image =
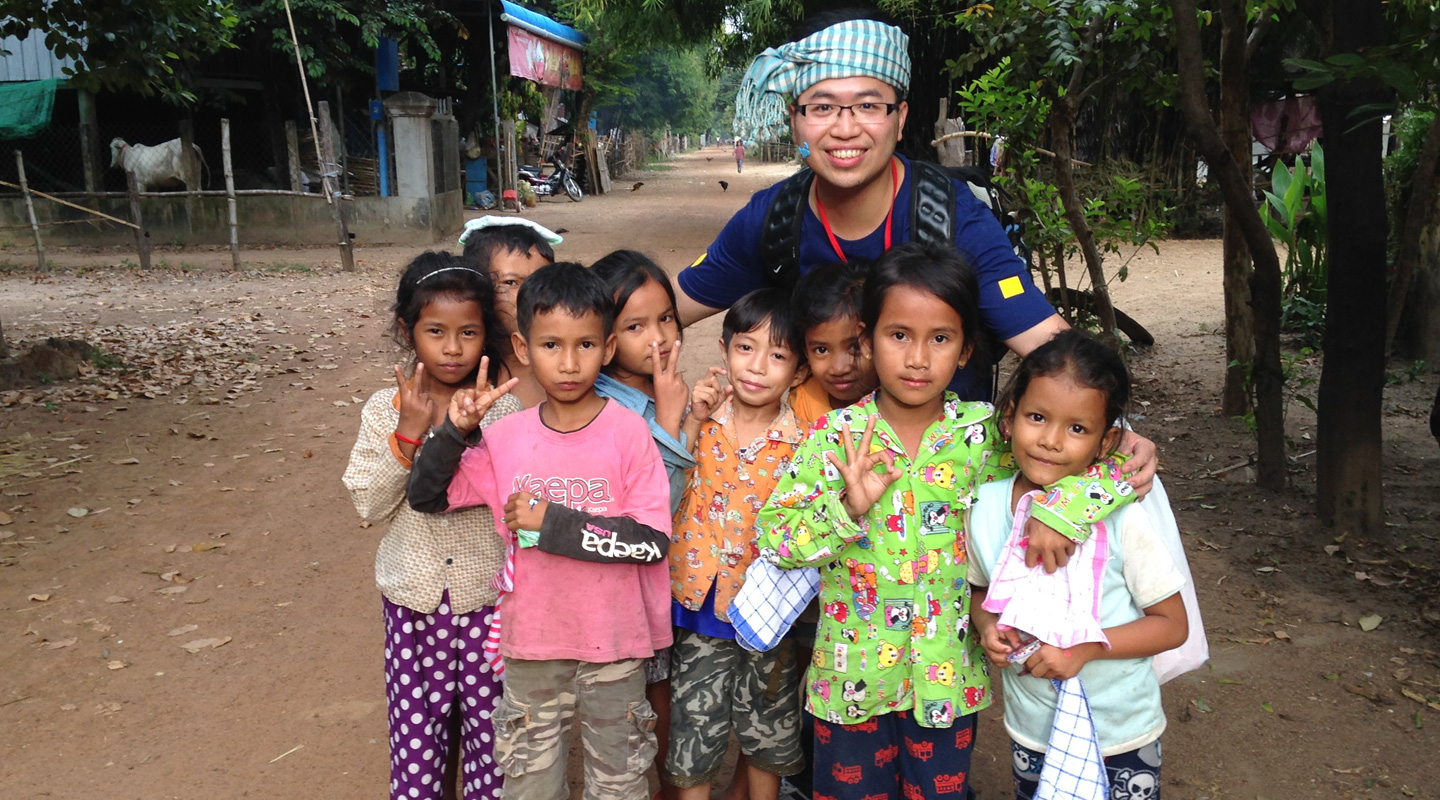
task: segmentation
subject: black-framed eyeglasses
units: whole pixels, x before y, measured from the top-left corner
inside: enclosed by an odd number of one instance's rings
[[[898,109],[899,103],[864,102],[848,105],[841,105],[830,103],[795,104],[796,110],[809,120],[817,122],[830,122],[838,119],[842,110],[849,110],[857,121],[864,123],[877,123],[883,121]]]

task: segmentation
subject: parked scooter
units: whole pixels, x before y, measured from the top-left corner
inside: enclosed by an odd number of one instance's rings
[[[519,165],[519,179],[530,183],[537,196],[558,196],[562,191],[577,203],[583,199],[583,192],[571,170],[561,163],[558,158],[553,156],[547,163],[553,166],[553,172],[547,175],[542,172],[542,168],[529,165]]]

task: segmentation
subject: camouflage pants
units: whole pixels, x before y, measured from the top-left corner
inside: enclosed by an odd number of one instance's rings
[[[504,800],[565,800],[570,796],[566,778],[567,735],[574,717],[579,714],[584,758],[584,800],[645,800],[647,793],[646,771],[656,756],[655,715],[645,697],[645,679],[640,658],[608,663],[591,663],[568,660],[534,661],[507,658],[503,695],[492,717],[495,733],[495,758],[505,774],[503,793]]]
[[[676,639],[672,650],[670,747],[665,766],[665,780],[676,787],[690,787],[713,781],[720,771],[733,729],[750,766],[781,776],[797,774],[805,764],[800,742],[800,674],[791,640],[783,641],[778,648],[764,653],[750,653],[733,640],[719,639],[676,627]]]

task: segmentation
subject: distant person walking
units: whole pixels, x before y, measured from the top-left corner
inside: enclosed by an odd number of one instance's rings
[[[735,139],[734,154],[737,165],[737,173],[742,173],[745,156],[745,143],[743,139],[737,136]]]

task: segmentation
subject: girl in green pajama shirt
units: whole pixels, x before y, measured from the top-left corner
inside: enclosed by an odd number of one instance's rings
[[[867,280],[862,310],[864,356],[873,359],[881,387],[858,403],[820,418],[760,515],[762,554],[781,568],[820,567],[822,617],[806,682],[807,710],[817,718],[815,750],[816,795],[849,796],[904,785],[904,796],[949,794],[965,784],[975,713],[991,703],[988,669],[976,637],[970,635],[964,519],[979,484],[1014,473],[1014,461],[999,434],[990,404],[962,402],[945,388],[955,371],[972,356],[979,320],[975,276],[952,248],[907,244],[888,250]],[[1134,498],[1108,477],[1063,479],[1035,509],[1038,519],[1074,539],[1088,534],[1088,525]],[[949,774],[934,774],[932,761],[945,764]]]

